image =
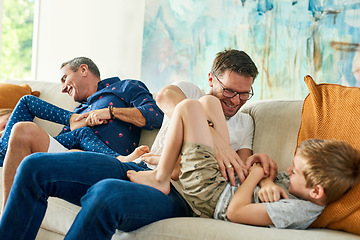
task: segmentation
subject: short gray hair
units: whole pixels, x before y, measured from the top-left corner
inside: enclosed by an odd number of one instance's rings
[[[77,57],[73,59],[63,63],[62,64],[60,69],[62,69],[65,65],[69,64],[70,65],[70,69],[75,72],[79,69],[80,65],[85,64],[88,66],[90,72],[94,74],[96,77],[100,78],[100,72],[98,68],[94,62],[90,59],[86,57]]]

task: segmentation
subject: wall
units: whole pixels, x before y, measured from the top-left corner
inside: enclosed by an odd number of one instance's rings
[[[129,78],[140,79],[143,30],[145,4],[145,0],[75,0],[38,0],[39,8],[39,19],[36,27],[38,33],[35,37],[34,59],[33,65],[35,66],[33,75],[36,80],[49,81],[59,81],[59,68],[62,63],[74,57],[81,56],[90,57],[98,66],[101,72],[102,78],[117,76],[121,78]]]

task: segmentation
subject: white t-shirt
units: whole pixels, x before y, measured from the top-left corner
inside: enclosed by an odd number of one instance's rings
[[[243,148],[252,149],[252,145],[254,129],[253,119],[250,115],[243,113],[239,111],[234,116],[227,120],[227,123],[230,136],[230,146],[236,151]],[[206,94],[206,93],[194,84],[190,82],[186,81],[181,81],[172,84],[179,87],[188,99],[198,99]],[[151,149],[151,153],[160,155],[162,151],[164,144],[166,132],[169,125],[170,120],[165,114],[162,125],[154,142]]]

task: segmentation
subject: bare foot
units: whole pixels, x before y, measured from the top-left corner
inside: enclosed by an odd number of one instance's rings
[[[133,151],[133,152],[126,156],[121,156],[121,155],[117,157],[118,160],[122,162],[129,162],[133,161],[138,158],[142,155],[149,152],[150,151],[148,146],[147,145],[143,145],[138,147]]]
[[[141,160],[149,164],[154,165],[158,165],[160,159],[160,155],[150,154],[152,153],[147,153],[141,156]]]
[[[133,170],[129,170],[128,172],[127,170],[127,176],[131,181],[132,182],[141,184],[153,187],[157,189],[167,195],[170,191],[170,180],[168,181],[161,182],[156,180],[156,171],[151,171],[153,170],[147,171],[139,171],[137,172]]]

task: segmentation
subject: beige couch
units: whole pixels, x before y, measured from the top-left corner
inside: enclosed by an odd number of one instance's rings
[[[285,230],[262,227],[256,227],[225,222],[211,219],[199,218],[175,218],[159,221],[129,233],[125,233],[117,232],[112,239],[152,239],[156,240],[167,239],[271,239],[277,240],[282,239],[286,240],[291,239],[325,239],[323,240],[339,239],[343,240],[350,239],[360,239],[360,236],[338,231],[320,229],[298,230]],[[278,164],[279,170],[283,170],[291,164],[301,118],[302,100],[266,100],[247,103],[241,110],[248,113],[253,117],[255,125],[255,132],[253,148],[254,152],[264,152],[269,154]],[[80,208],[74,205],[57,198],[50,198],[47,212],[37,237],[38,240],[63,239],[71,224]],[[60,84],[55,83],[37,82],[30,82],[32,89],[41,91],[40,98],[65,108],[69,109],[73,109],[76,105],[71,98],[64,94],[60,94]],[[60,131],[61,126],[37,120],[35,121],[51,135],[55,135]],[[156,135],[157,131],[150,132],[144,131],[141,138],[141,143],[151,145]]]

